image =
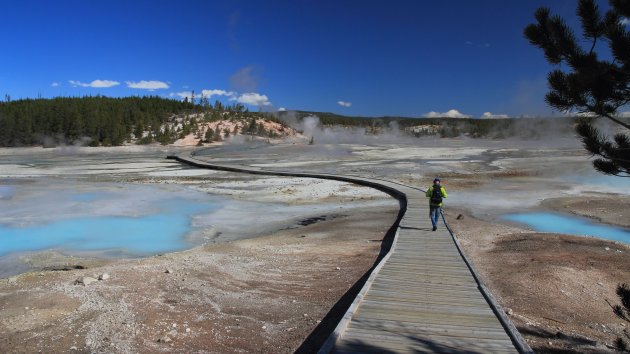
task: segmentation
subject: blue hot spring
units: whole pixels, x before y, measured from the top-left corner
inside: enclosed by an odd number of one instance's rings
[[[196,229],[192,219],[198,215],[207,214],[221,207],[221,200],[211,196],[173,187],[164,188],[132,185],[109,185],[105,187],[80,185],[73,190],[63,186],[4,186],[0,190],[2,197],[0,202],[0,257],[14,253],[55,249],[70,253],[94,252],[114,256],[142,256],[190,248],[200,241],[191,241],[187,236]]]
[[[630,243],[630,230],[626,230],[621,228],[595,223],[582,218],[554,213],[540,213],[507,214],[505,219],[527,225],[537,231],[567,234],[582,236],[590,236],[604,239]]]

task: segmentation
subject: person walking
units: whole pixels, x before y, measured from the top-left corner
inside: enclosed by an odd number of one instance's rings
[[[445,189],[440,183],[440,179],[436,177],[433,182],[433,185],[427,189],[426,193],[426,197],[430,199],[430,216],[433,227],[432,231],[436,231],[438,222],[442,211],[443,199],[448,197]]]

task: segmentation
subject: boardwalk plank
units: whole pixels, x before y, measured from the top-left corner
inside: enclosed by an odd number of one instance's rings
[[[486,339],[496,341],[505,345],[505,333],[490,330],[468,329],[464,329],[453,326],[450,328],[445,328],[437,326],[409,327],[406,328],[398,326],[387,325],[374,327],[362,325],[353,325],[351,328],[354,334],[366,336],[377,335],[380,333],[393,334],[393,336],[401,336],[409,338],[415,338],[419,337],[430,338],[440,337],[447,338],[452,338],[455,340],[463,340]]]
[[[497,329],[496,326],[489,326],[485,327],[479,326],[467,326],[460,324],[454,325],[438,324],[428,324],[413,322],[395,321],[358,319],[350,324],[350,328],[367,329],[381,328],[387,331],[394,331],[409,332],[413,333],[419,331],[437,331],[447,333],[460,334],[463,336],[470,334],[479,333],[490,335],[494,334],[500,336],[504,334],[504,329]]]
[[[423,352],[466,352],[487,353],[510,352],[508,347],[511,343],[504,341],[487,339],[483,340],[466,338],[440,337],[435,335],[429,336],[415,335],[417,336],[409,336],[378,332],[369,334],[355,333],[351,332],[343,337],[344,341],[359,343],[368,346],[397,353],[407,349],[414,349]],[[513,353],[517,351],[511,349]]]

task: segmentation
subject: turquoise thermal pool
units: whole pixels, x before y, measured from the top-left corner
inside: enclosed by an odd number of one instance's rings
[[[81,186],[69,190],[57,185],[49,188],[38,186],[5,186],[1,187],[0,213],[0,256],[16,253],[54,249],[71,253],[94,252],[108,255],[143,256],[186,249],[201,243],[189,235],[197,231],[193,221],[195,216],[207,214],[221,207],[220,199],[177,188],[163,188],[132,185]]]
[[[528,225],[528,226],[537,231],[595,237],[604,239],[630,243],[630,230],[602,224],[598,224],[582,218],[553,213],[538,213],[509,214],[503,217],[508,220]]]

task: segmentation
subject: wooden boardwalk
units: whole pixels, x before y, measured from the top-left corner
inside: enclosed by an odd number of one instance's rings
[[[364,294],[358,303],[345,327],[338,329],[338,336],[330,347],[332,353],[417,353],[421,352],[444,353],[514,353],[519,351],[493,309],[482,293],[480,287],[460,252],[455,241],[443,223],[434,233],[430,222],[427,198],[422,191],[400,186],[398,187],[407,197],[407,211],[400,222],[398,235],[390,254],[382,267],[366,286]],[[526,347],[520,351],[528,351]]]
[[[398,230],[392,248],[376,267],[337,327],[318,353],[503,353],[532,352],[491,296],[479,282],[476,274],[463,255],[456,240],[442,222],[437,231],[432,232],[429,217],[428,203],[423,191],[392,182],[357,177],[262,170],[257,168],[215,165],[186,156],[170,157],[198,167],[239,172],[270,175],[323,178],[345,181],[371,186],[387,192],[406,202],[406,211],[400,220]]]

